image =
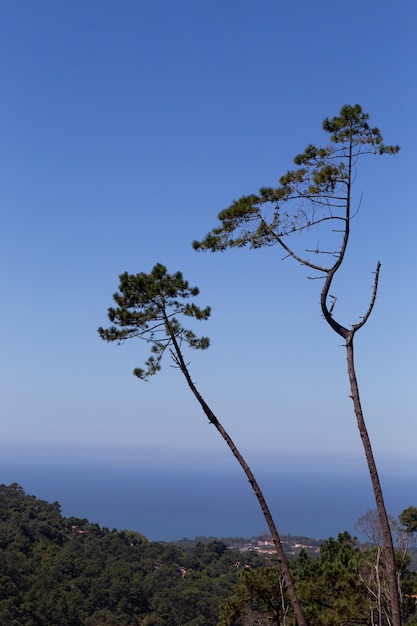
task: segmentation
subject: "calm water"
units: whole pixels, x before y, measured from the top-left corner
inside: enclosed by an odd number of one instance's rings
[[[171,540],[185,537],[208,536],[226,537],[231,536],[251,537],[267,530],[256,499],[243,475],[232,472],[174,469],[166,469],[75,467],[10,464],[0,464],[0,484],[19,483],[27,493],[49,501],[59,501],[64,515],[85,518],[111,528],[136,530],[153,540]],[[347,530],[353,533],[356,520],[370,508],[374,508],[368,477],[315,475],[306,476],[291,474],[282,477],[261,472],[258,477],[281,533],[322,538]],[[389,512],[396,516],[407,506],[417,505],[417,491],[414,479],[384,478],[385,497]]]

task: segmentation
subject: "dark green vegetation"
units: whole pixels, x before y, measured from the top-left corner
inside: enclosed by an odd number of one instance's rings
[[[390,600],[385,567],[381,560],[381,547],[373,545],[360,547],[356,539],[346,532],[339,535],[337,540],[330,538],[322,544],[319,558],[313,558],[303,551],[292,564],[292,571],[300,600],[305,608],[306,619],[316,626],[325,626],[390,624]],[[284,590],[284,582],[277,568],[267,566],[266,568],[248,569],[240,572],[234,595],[222,604],[219,625],[224,626],[259,624],[294,624]],[[409,557],[398,549],[396,556],[402,591],[402,611],[404,623],[416,624],[415,600],[411,597],[416,584],[415,572],[408,571]]]
[[[206,543],[190,542],[187,550],[171,543],[151,542],[137,532],[109,530],[82,519],[62,517],[58,503],[51,504],[25,494],[20,485],[0,485],[0,624],[10,626],[213,626],[243,626],[251,624],[295,624],[280,568],[272,561],[252,551],[238,552],[231,550],[221,541],[213,539]],[[379,567],[380,548],[374,544],[361,549],[356,540],[344,532],[336,540],[331,538],[324,542],[319,557],[313,557],[303,550],[289,564],[309,621],[319,626],[338,624],[386,624],[387,598],[383,567]],[[414,602],[410,596],[415,588],[415,575],[407,569],[409,558],[403,550],[397,552],[398,569],[402,580],[404,619],[413,625]],[[411,535],[405,526],[404,531],[408,540]],[[414,516],[417,510],[410,507],[409,513]]]
[[[138,533],[127,531],[110,531],[84,519],[62,517],[58,503],[51,504],[25,494],[20,485],[0,486],[0,625],[5,626],[145,626],[216,625],[220,603],[231,594],[237,575],[236,561],[242,556],[228,550],[223,542],[213,541],[206,545],[198,544],[190,553],[174,545],[150,542]],[[257,568],[265,562],[259,555],[247,553],[245,563]]]

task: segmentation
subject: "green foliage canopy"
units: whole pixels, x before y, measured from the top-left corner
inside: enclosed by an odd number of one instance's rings
[[[85,519],[62,517],[58,503],[49,503],[26,494],[18,484],[0,486],[0,624],[6,626],[135,626],[152,625],[175,626],[216,625],[220,602],[230,594],[237,579],[235,563],[240,555],[229,550],[220,542],[215,541],[191,553],[170,544],[151,542],[138,533],[131,531],[111,531]],[[264,563],[258,555],[258,565]]]
[[[248,245],[253,249],[278,243],[284,247],[288,253],[302,263],[317,270],[328,271],[327,262],[323,261],[324,265],[311,262],[291,253],[284,241],[287,236],[297,232],[302,233],[316,226],[330,223],[333,230],[338,222],[342,224],[339,231],[344,229],[351,214],[345,215],[346,205],[350,205],[352,178],[359,157],[366,154],[396,154],[400,147],[384,145],[380,129],[368,125],[369,115],[364,113],[360,105],[343,105],[339,115],[323,121],[322,129],[330,135],[328,146],[322,147],[309,144],[305,150],[294,158],[294,162],[298,167],[281,176],[278,187],[262,187],[257,194],[244,195],[218,214],[220,225],[212,230],[202,241],[193,241],[193,247],[198,250],[222,251],[229,247],[240,247]],[[334,258],[334,250],[310,250],[324,260],[327,254]]]
[[[402,512],[399,516],[399,520],[402,528],[406,533],[413,534],[417,532],[417,507],[411,506],[402,511]]]
[[[136,337],[151,345],[151,354],[145,363],[145,368],[136,368],[133,373],[141,379],[145,380],[159,371],[164,353],[172,346],[185,344],[194,349],[205,349],[209,347],[209,339],[205,337],[197,337],[193,331],[182,326],[178,316],[183,316],[200,320],[207,320],[211,311],[210,306],[203,309],[188,300],[200,294],[198,287],[190,287],[180,271],[170,275],[166,267],[157,263],[149,274],[143,273],[133,274],[123,273],[120,277],[119,291],[112,296],[118,307],[108,309],[108,318],[114,325],[106,329],[100,327],[98,331],[102,339],[109,342],[116,341],[120,343],[127,339]]]

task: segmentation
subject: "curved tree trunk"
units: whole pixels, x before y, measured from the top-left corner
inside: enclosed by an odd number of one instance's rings
[[[280,537],[272,516],[261,489],[250,468],[229,435],[200,394],[191,378],[175,336],[172,336],[173,344],[175,349],[172,353],[174,360],[185,377],[190,388],[203,410],[208,419],[216,428],[228,446],[243,470],[256,496],[275,545],[277,556],[281,566],[285,582],[286,589],[297,621],[298,626],[309,626],[303,613],[301,605],[298,599],[286,557],[283,548]]]
[[[374,457],[370,440],[364,418],[361,405],[357,380],[355,371],[353,342],[354,332],[350,332],[346,338],[347,362],[352,397],[358,427],[366,458],[376,503],[385,550],[385,557],[390,595],[393,626],[401,626],[402,621],[399,594],[395,556],[390,526],[378,473]]]

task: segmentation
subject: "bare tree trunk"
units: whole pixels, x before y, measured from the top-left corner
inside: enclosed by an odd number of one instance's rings
[[[173,343],[175,350],[171,352],[176,363],[185,377],[190,388],[203,410],[209,421],[213,424],[227,444],[243,470],[256,496],[275,545],[277,556],[281,566],[286,588],[291,605],[294,611],[298,626],[309,626],[303,613],[301,605],[298,599],[286,557],[283,548],[280,537],[272,516],[261,489],[256,480],[249,466],[229,435],[200,394],[191,378],[190,374],[175,336],[172,336]]]
[[[288,610],[288,606],[285,600],[284,592],[285,584],[285,578],[282,577],[284,576],[280,576],[279,583],[280,587],[281,605],[282,617],[283,615],[282,622],[282,626],[286,626],[287,622],[286,618]]]
[[[380,566],[381,548],[379,545],[377,548],[377,556],[375,572],[376,577],[377,589],[377,597],[379,617],[379,626],[382,626],[382,591],[381,587]]]
[[[352,331],[346,337],[347,362],[351,391],[351,397],[353,401],[355,415],[367,462],[375,498],[384,544],[388,583],[390,595],[393,626],[401,626],[402,623],[395,555],[389,521],[385,505],[381,486],[370,440],[363,415],[360,399],[358,385],[355,371],[353,342],[354,332]]]

